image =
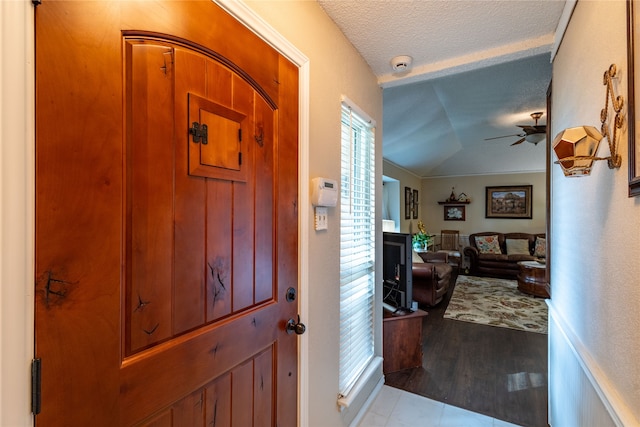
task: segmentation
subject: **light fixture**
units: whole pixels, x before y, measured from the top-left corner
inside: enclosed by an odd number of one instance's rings
[[[603,84],[607,86],[605,105],[600,114],[601,128],[600,133],[594,126],[581,126],[563,130],[554,138],[553,149],[558,159],[555,163],[559,163],[565,175],[574,177],[590,175],[593,162],[599,160],[606,160],[610,169],[621,167],[621,156],[617,153],[618,131],[623,125],[623,118],[621,114],[624,99],[620,96],[614,97],[612,80],[616,75],[616,67],[613,63],[603,75]],[[610,153],[610,157],[595,157],[600,141],[607,137]],[[615,113],[612,138],[607,121],[609,117],[608,110],[609,96]]]
[[[533,134],[529,134],[525,136],[525,141],[533,144],[536,145],[546,137],[546,133],[537,133]]]
[[[401,56],[397,56],[391,59],[390,63],[394,71],[399,72],[404,72],[408,71],[412,63],[412,56],[402,55]]]
[[[581,126],[564,130],[557,135],[553,143],[553,149],[558,159],[556,163],[560,164],[565,176],[581,176],[590,175],[592,163],[597,158],[593,156],[597,151],[600,141],[603,137],[599,131],[593,126]]]

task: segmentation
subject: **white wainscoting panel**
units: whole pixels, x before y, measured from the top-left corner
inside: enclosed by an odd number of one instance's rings
[[[549,423],[551,427],[577,426],[584,427],[618,427],[638,425],[622,401],[614,397],[618,394],[612,388],[600,369],[576,337],[558,312],[554,310],[552,300],[547,300],[549,305],[549,344],[548,348],[549,372]]]

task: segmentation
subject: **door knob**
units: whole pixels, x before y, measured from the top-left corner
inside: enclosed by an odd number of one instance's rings
[[[298,314],[298,317],[297,322],[293,319],[289,319],[286,326],[287,333],[290,334],[294,333],[294,332],[298,335],[304,334],[306,330],[306,326],[302,323],[300,322],[300,318]]]

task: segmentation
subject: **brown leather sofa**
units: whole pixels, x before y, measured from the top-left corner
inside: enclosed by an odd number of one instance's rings
[[[426,262],[412,262],[412,268],[413,290],[413,300],[421,304],[428,306],[434,306],[441,302],[450,287],[452,268],[447,262],[447,253],[419,253],[419,255]]]
[[[527,233],[510,233],[488,232],[482,232],[469,235],[469,242],[470,246],[464,248],[464,255],[469,258],[470,264],[470,275],[495,277],[512,279],[516,279],[519,273],[519,269],[518,262],[523,261],[537,260],[540,257],[534,256],[536,237],[546,238],[544,233],[533,234]],[[497,235],[501,252],[500,254],[486,253],[480,253],[476,243],[476,236],[492,236]],[[528,244],[528,253],[524,254],[509,254],[507,247],[507,240],[527,240]]]

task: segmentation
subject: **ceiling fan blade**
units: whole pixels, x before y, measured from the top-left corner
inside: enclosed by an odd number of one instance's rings
[[[511,137],[516,136],[521,137],[525,135],[521,134],[516,134],[500,136],[497,137],[487,138],[484,139],[485,141],[498,139],[503,138]]]
[[[510,145],[512,146],[520,144],[525,141],[525,138],[524,137],[515,142]]]

